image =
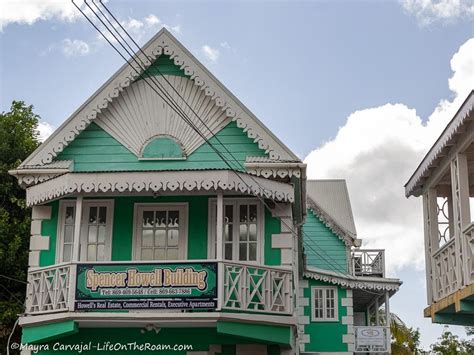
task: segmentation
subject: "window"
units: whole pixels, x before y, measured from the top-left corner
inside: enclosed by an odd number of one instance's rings
[[[74,233],[75,225],[75,201],[61,201],[60,204],[59,221],[57,251],[57,258],[58,262],[69,262],[72,260],[73,248]]]
[[[81,230],[80,253],[80,261],[103,261],[112,259],[111,258],[112,217],[113,201],[107,200],[108,201],[103,200],[99,201],[83,201],[83,210]]]
[[[224,199],[224,220],[223,225],[224,229],[223,244],[223,256],[225,260],[244,261],[260,262],[261,258],[262,243],[263,237],[263,218],[261,205],[257,200],[251,199]],[[211,246],[210,255],[216,256],[216,236],[217,208],[216,201],[212,199],[211,204],[210,231],[211,229]]]
[[[101,261],[110,260],[111,256],[111,242],[112,230],[113,208],[113,201],[107,200],[84,200],[83,202],[79,256],[79,261]],[[73,258],[74,233],[76,221],[76,200],[60,201],[57,252],[57,256],[58,262],[70,262]]]
[[[187,237],[186,222],[187,206],[184,204],[142,204],[136,206],[134,255],[137,260],[177,260],[186,258],[186,241]]]
[[[312,321],[338,321],[338,308],[337,299],[338,299],[336,287],[314,287],[311,289],[312,309]]]

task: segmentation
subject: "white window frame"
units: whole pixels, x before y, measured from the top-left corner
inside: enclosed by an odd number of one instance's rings
[[[132,260],[141,261],[141,256],[138,248],[140,244],[138,239],[141,232],[142,223],[140,219],[142,211],[148,209],[163,209],[161,210],[178,209],[180,212],[180,218],[184,222],[180,226],[180,234],[182,231],[183,238],[181,238],[181,233],[179,240],[179,255],[177,261],[182,260],[188,260],[188,203],[182,202],[184,203],[135,203],[134,208],[134,220],[132,244]]]
[[[106,232],[104,250],[104,261],[111,261],[112,251],[113,220],[114,212],[114,200],[110,199],[96,199],[94,200],[83,200],[82,213],[81,229],[80,242],[80,248],[79,261],[84,262],[88,262],[85,257],[87,254],[87,239],[86,228],[88,224],[89,213],[89,207],[93,206],[102,207],[107,207],[107,212],[106,217],[108,222]],[[94,260],[89,262],[95,262]]]
[[[312,286],[311,289],[311,320],[314,322],[339,322],[338,310],[339,306],[338,297],[338,288],[334,286]],[[334,290],[334,306],[335,304],[334,313],[334,317],[327,317],[327,308],[326,301],[327,299],[326,290]],[[316,290],[323,290],[323,298],[322,302],[323,308],[322,307],[323,313],[323,318],[316,317],[315,297]]]
[[[63,259],[64,230],[65,224],[65,219],[66,215],[65,211],[67,207],[74,207],[74,227],[77,222],[75,219],[76,213],[76,200],[59,200],[58,219],[57,231],[56,250],[56,263],[60,263],[64,262]],[[74,230],[73,232],[73,239],[72,243],[71,260],[67,262],[73,261],[74,253]]]
[[[85,230],[85,226],[87,222],[87,208],[92,204],[107,206],[107,219],[110,223],[106,236],[105,258],[106,262],[111,260],[113,227],[114,205],[114,200],[106,199],[99,199],[97,200],[83,200],[82,213],[80,243],[79,245],[80,249],[80,257],[79,261],[86,261],[81,258],[84,254],[82,242],[84,237]],[[57,235],[56,248],[56,263],[63,263],[63,257],[64,229],[66,215],[64,210],[68,207],[73,207],[74,209],[75,219],[77,214],[76,207],[76,199],[70,200],[59,200]],[[73,244],[71,260],[73,260],[75,251],[74,248],[74,242],[75,236],[73,233]],[[74,219],[74,226],[78,222]]]
[[[254,264],[262,264],[264,260],[265,240],[265,233],[264,229],[265,223],[265,213],[263,204],[256,198],[235,198],[229,197],[223,199],[224,208],[222,213],[225,213],[225,205],[230,203],[236,206],[234,210],[238,212],[240,204],[246,204],[255,203],[257,206],[257,228],[257,261],[241,261],[234,257],[238,255],[238,246],[239,242],[238,237],[235,238],[233,248],[233,259],[228,261],[242,262]],[[217,221],[216,210],[217,198],[210,198],[208,205],[208,259],[215,260],[216,250],[216,225],[215,221]],[[235,228],[236,230],[238,223],[234,222]],[[234,212],[234,221],[237,221],[236,216]],[[223,251],[223,259],[225,256],[225,249]],[[223,240],[223,248],[225,248],[225,242]],[[235,231],[234,229],[234,235],[238,236]]]

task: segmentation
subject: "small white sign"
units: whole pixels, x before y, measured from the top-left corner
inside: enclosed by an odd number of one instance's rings
[[[357,346],[385,346],[385,335],[383,327],[364,327],[362,328],[356,328],[357,333],[356,336],[357,342]]]

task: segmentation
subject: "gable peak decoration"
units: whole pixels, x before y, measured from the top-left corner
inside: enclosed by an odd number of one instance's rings
[[[142,48],[144,54],[140,52],[136,54],[137,61],[144,63],[145,69],[141,68],[134,60],[131,64],[132,68],[126,63],[81,106],[34,152],[21,164],[19,168],[35,165],[44,165],[49,163],[92,122],[96,120],[121,94],[135,82],[139,83],[140,73],[149,68],[162,55],[168,56],[183,72],[186,77],[194,83],[204,95],[210,99],[229,121],[233,121],[263,150],[268,154],[271,159],[285,159],[293,161],[301,161],[276,137],[227,89],[180,43],[164,27],[146,44]]]

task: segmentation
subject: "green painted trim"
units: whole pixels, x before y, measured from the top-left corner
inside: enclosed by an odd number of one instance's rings
[[[457,313],[446,313],[442,314],[438,313],[434,315],[433,323],[449,324],[465,326],[474,326],[474,315],[472,314],[464,314],[466,313],[461,314]]]
[[[175,64],[173,60],[169,56],[165,55],[160,55],[156,60],[150,67],[146,69],[142,75],[142,77],[156,76],[165,75],[171,75],[183,77],[187,77],[184,72],[180,67]],[[142,79],[141,76],[137,81]]]
[[[37,343],[42,342],[42,343],[74,334],[79,332],[77,323],[72,320],[67,320],[69,321],[59,322],[23,328],[22,335],[22,343],[25,344]]]
[[[291,346],[293,342],[293,333],[290,326],[277,326],[262,324],[252,324],[236,322],[218,321],[217,324],[217,332],[224,335],[230,335],[255,340],[261,342],[269,342],[274,344],[278,344]]]

